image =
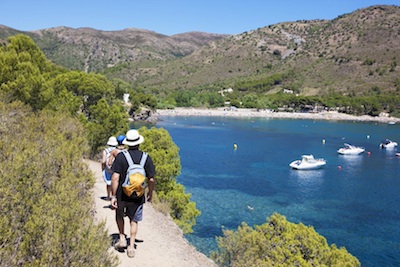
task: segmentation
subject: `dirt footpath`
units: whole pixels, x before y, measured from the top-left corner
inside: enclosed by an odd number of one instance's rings
[[[203,254],[199,252],[184,239],[182,232],[171,219],[156,211],[151,204],[147,203],[144,206],[143,217],[143,221],[139,223],[138,233],[136,239],[140,242],[136,242],[137,249],[135,258],[128,258],[125,252],[117,252],[109,243],[111,253],[115,253],[120,259],[120,267],[136,266],[145,267],[216,267],[217,265]],[[109,208],[109,201],[102,200],[106,195],[106,187],[101,175],[101,166],[99,162],[87,160],[86,162],[96,177],[96,182],[94,188],[94,193],[96,214],[95,219],[98,221],[105,221],[110,237],[114,238],[118,238],[118,232],[115,220],[115,212]],[[129,220],[125,217],[125,234],[129,234]]]

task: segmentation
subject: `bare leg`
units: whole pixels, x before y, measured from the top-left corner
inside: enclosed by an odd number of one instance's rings
[[[138,222],[132,221],[130,221],[130,243],[129,247],[132,249],[134,249],[134,245],[136,236],[138,229]]]
[[[110,199],[111,195],[111,185],[106,185],[107,199]]]
[[[135,238],[137,233],[138,227],[138,223],[135,221],[130,221],[130,243],[128,247],[127,248],[127,253],[128,257],[134,257],[135,255]]]
[[[126,248],[127,244],[124,232],[124,222],[123,213],[121,216],[120,212],[116,211],[116,221],[118,229],[119,235],[119,240],[116,244],[115,242],[115,248],[118,249]]]
[[[124,220],[123,216],[118,216],[117,214],[116,219],[116,221],[120,237],[120,240],[125,240],[124,227]]]

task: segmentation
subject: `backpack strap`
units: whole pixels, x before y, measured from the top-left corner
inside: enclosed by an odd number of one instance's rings
[[[134,163],[130,154],[127,150],[123,150],[122,152],[127,160],[127,161],[129,165],[130,166],[134,164]],[[146,162],[148,155],[146,152],[143,152],[142,155],[140,162],[140,164],[144,169],[144,166]]]
[[[140,165],[144,168],[147,158],[148,154],[145,152],[143,152],[140,163]]]
[[[127,161],[129,166],[133,165],[134,164],[131,156],[127,150],[123,150],[125,151],[122,151]]]

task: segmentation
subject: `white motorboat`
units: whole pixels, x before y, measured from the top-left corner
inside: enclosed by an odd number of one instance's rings
[[[313,155],[302,155],[302,157],[300,160],[296,160],[290,163],[289,166],[294,169],[301,170],[308,170],[317,169],[321,168],[326,165],[326,161],[325,160],[321,158],[319,159],[315,159]]]
[[[362,147],[358,147],[347,143],[344,143],[344,147],[341,148],[337,150],[338,153],[344,155],[357,155],[362,153],[366,150]]]
[[[398,146],[398,143],[390,140],[388,139],[386,139],[382,141],[380,145],[381,150],[382,149],[384,148],[389,149],[394,148]]]

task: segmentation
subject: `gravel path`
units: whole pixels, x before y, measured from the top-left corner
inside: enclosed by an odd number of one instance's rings
[[[136,239],[144,241],[142,242],[136,242],[137,248],[135,258],[128,258],[126,253],[118,252],[112,247],[110,241],[110,251],[118,256],[120,260],[120,267],[134,266],[147,267],[216,267],[217,265],[203,254],[199,252],[184,239],[182,232],[172,220],[154,209],[150,203],[146,203],[144,207],[143,221],[139,223],[138,233]],[[87,160],[87,164],[94,174],[96,178],[96,182],[94,188],[94,196],[96,215],[95,217],[96,221],[105,221],[110,237],[118,237],[118,232],[115,220],[115,213],[108,207],[109,202],[102,199],[106,194],[105,183],[102,178],[101,173],[101,166],[99,162]],[[125,233],[129,234],[129,226],[128,219],[125,217]]]

